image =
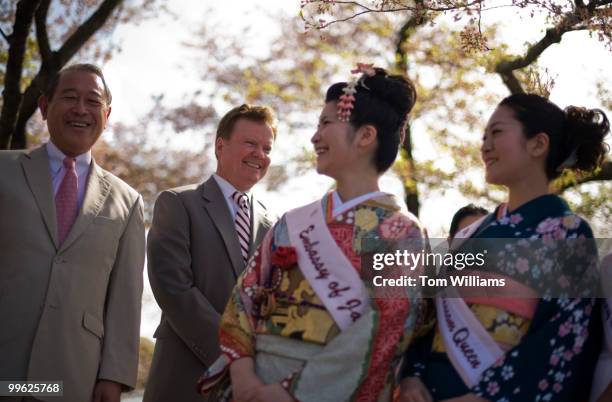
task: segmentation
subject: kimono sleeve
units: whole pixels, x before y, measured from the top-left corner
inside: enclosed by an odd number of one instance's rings
[[[540,299],[529,331],[517,346],[510,350],[497,362],[483,373],[479,383],[472,388],[472,392],[491,401],[522,401],[527,399],[537,401],[575,401],[577,393],[583,385],[581,379],[594,365],[592,349],[598,337],[596,333],[598,321],[594,314],[595,299],[587,297],[555,297],[550,295]],[[587,223],[583,221],[567,232],[567,239],[582,238],[592,241],[592,233]],[[589,276],[593,268],[587,258],[567,260],[574,268],[573,275]],[[573,218],[567,218],[571,222],[578,222]]]
[[[263,285],[266,280],[266,272],[268,272],[269,259],[267,258],[272,244],[274,230],[270,230],[253,255],[248,261],[245,270],[239,277],[221,319],[219,333],[221,351],[227,358],[229,364],[242,357],[253,357],[255,353],[255,329],[257,324],[260,301],[262,297]]]
[[[575,379],[581,370],[585,368],[583,349],[589,337],[589,327],[595,299],[581,299],[561,299],[541,300],[539,310],[558,310],[548,322],[533,333],[526,336],[520,344],[510,351],[499,361],[484,372],[479,383],[471,389],[473,393],[492,401],[523,401],[527,395],[530,400],[541,400],[570,401],[576,385]]]

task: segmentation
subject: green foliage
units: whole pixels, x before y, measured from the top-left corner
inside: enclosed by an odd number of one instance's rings
[[[610,218],[612,214],[612,183],[609,181],[604,182],[584,184],[577,188],[571,189],[564,193],[564,197],[576,213],[582,216],[587,217],[592,226],[595,237],[602,238],[612,238],[612,227],[610,224]]]

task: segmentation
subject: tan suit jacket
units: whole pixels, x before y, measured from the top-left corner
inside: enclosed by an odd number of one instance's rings
[[[220,355],[218,332],[219,321],[238,276],[245,267],[231,213],[216,180],[212,177],[200,185],[192,185],[162,192],[156,202],[152,226],[148,236],[147,253],[149,278],[154,295],[162,310],[161,322],[154,335],[157,339],[151,370],[144,397],[145,402],[160,401],[203,401],[202,397],[196,393],[196,382],[205,369]],[[252,238],[250,248],[252,253],[273,222],[262,204],[253,200],[251,215]]]
[[[143,201],[138,193],[122,181],[92,162],[82,207],[74,224],[63,244],[58,245],[57,222],[47,150],[43,146],[31,151],[0,151],[0,332],[0,380],[30,380],[63,381],[64,398],[36,397],[47,401],[89,402],[97,379],[113,380],[131,388],[135,385],[137,373],[144,251]]]

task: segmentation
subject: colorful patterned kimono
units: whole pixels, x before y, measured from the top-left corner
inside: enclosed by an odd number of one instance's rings
[[[246,269],[239,279],[221,320],[220,339],[223,355],[205,374],[199,383],[202,393],[212,393],[220,400],[231,400],[227,366],[241,357],[253,357],[256,373],[266,384],[281,382],[295,399],[303,402],[314,401],[391,401],[394,385],[395,369],[422,316],[419,295],[401,287],[401,297],[373,298],[372,281],[358,281],[366,290],[365,305],[358,317],[342,331],[298,264],[296,249],[289,241],[288,218],[286,214],[272,229],[249,262]],[[393,196],[382,193],[334,216],[332,192],[320,200],[327,230],[349,263],[346,268],[361,274],[361,257],[372,253],[391,252],[398,247],[414,247],[420,249],[424,244],[417,219],[400,206],[402,202]]]
[[[486,270],[517,281],[519,285],[540,295],[549,295],[538,298],[463,297],[463,299],[479,323],[501,349],[500,357],[490,366],[484,368],[482,373],[471,386],[467,385],[449,358],[439,322],[443,319],[438,312],[438,325],[426,336],[415,341],[407,353],[402,376],[419,376],[437,401],[460,396],[470,392],[492,401],[565,401],[570,402],[585,401],[599,344],[598,336],[592,336],[598,328],[600,314],[594,312],[595,298],[552,297],[546,286],[554,284],[556,290],[571,289],[574,283],[597,281],[597,254],[589,225],[571,211],[562,199],[554,195],[545,195],[532,200],[509,214],[502,206],[476,226],[472,239],[481,239],[498,245],[494,266],[487,266]],[[558,268],[548,256],[542,245],[550,241],[562,242],[574,238],[563,251],[563,260],[574,276],[559,272]],[[529,239],[542,247],[529,250],[531,258],[521,254],[516,245],[526,241],[521,239]],[[520,240],[504,242],[512,238]]]

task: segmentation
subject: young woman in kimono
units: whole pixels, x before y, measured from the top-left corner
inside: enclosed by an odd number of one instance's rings
[[[336,83],[328,89],[316,132],[311,140],[315,150],[317,172],[335,178],[337,188],[316,202],[286,213],[269,232],[240,277],[220,322],[221,358],[206,372],[199,385],[202,393],[213,394],[216,400],[254,401],[390,401],[394,387],[394,369],[418,323],[420,299],[402,286],[399,297],[375,298],[371,281],[361,280],[361,257],[391,251],[397,246],[421,248],[423,243],[422,232],[416,217],[408,212],[400,199],[379,190],[379,178],[395,160],[409,113],[417,97],[413,84],[402,76],[391,75],[382,69],[360,65],[361,79],[348,83]]]
[[[594,312],[595,299],[570,296],[577,285],[597,284],[597,252],[588,223],[572,212],[564,200],[549,192],[549,183],[565,169],[591,171],[599,165],[608,150],[604,138],[609,131],[609,122],[602,111],[569,106],[565,111],[538,95],[518,94],[503,100],[488,121],[481,146],[481,155],[486,168],[486,182],[508,188],[508,200],[491,214],[458,233],[456,237],[471,238],[463,244],[479,240],[493,245],[494,262],[484,268],[507,281],[506,297],[436,297],[437,325],[428,335],[414,342],[407,354],[403,372],[401,400],[405,402],[545,401],[570,402],[586,401],[599,343],[599,314]],[[563,260],[550,258],[554,245],[562,247]]]
[[[612,253],[605,256],[601,262],[601,273],[603,296],[605,297],[602,301],[603,342],[603,346],[595,370],[591,392],[591,402],[607,402],[612,401]]]

